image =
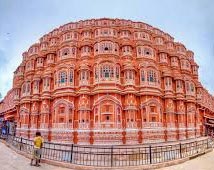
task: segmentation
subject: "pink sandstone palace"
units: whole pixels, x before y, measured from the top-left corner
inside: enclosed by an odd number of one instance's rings
[[[25,138],[33,138],[36,131],[40,130],[46,141],[82,144],[129,144],[150,143],[183,140],[199,137],[209,133],[214,124],[214,98],[201,84],[198,79],[198,66],[194,60],[194,53],[186,49],[184,45],[174,41],[173,37],[166,33],[145,23],[119,19],[104,19],[94,19],[70,23],[59,27],[41,37],[39,42],[34,44],[24,53],[22,62],[14,72],[13,87],[8,93],[0,104],[0,114],[4,116],[4,120],[16,122],[16,136],[21,136]]]

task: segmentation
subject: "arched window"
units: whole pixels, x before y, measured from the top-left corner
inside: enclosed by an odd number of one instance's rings
[[[61,50],[61,56],[66,56],[70,54],[70,52],[69,48],[65,48]]]
[[[62,49],[61,49],[59,53],[60,58],[63,59],[73,57],[77,56],[76,55],[76,47],[66,47]]]
[[[95,54],[101,54],[105,53],[103,54],[107,53],[118,54],[119,50],[119,48],[118,44],[110,41],[104,41],[100,42],[96,44],[95,45],[94,51],[95,49]]]
[[[144,50],[144,55],[147,56],[152,57],[153,56],[153,52],[151,48],[145,47]]]
[[[151,47],[139,46],[137,48],[137,57],[146,57],[153,58],[154,56],[153,49]]]
[[[145,40],[150,41],[150,39],[151,39],[149,34],[145,32],[135,32],[134,37],[136,40]]]

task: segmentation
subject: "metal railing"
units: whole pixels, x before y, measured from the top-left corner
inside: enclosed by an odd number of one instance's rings
[[[128,145],[106,146],[84,145],[68,144],[64,144],[45,142],[43,146],[42,153],[42,159],[46,159],[63,162],[81,165],[90,166],[101,166],[110,167],[129,166],[133,166],[146,165],[160,163],[165,162],[197,155],[203,153],[208,149],[212,148],[214,142],[209,138],[192,142],[175,144],[169,145],[165,144],[153,145]],[[31,154],[33,150],[33,144],[32,140],[25,139],[20,137],[8,136],[7,143],[12,147],[23,152]]]

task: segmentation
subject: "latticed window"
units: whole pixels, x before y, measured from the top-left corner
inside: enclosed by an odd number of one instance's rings
[[[188,82],[186,82],[186,92],[190,92],[190,83]]]
[[[78,37],[77,33],[74,33],[74,39],[77,39],[77,35]]]
[[[131,35],[130,31],[126,30],[122,31],[121,32],[121,37],[129,37]]]
[[[86,46],[82,47],[81,51],[82,49],[82,53],[89,53],[90,51],[90,47]]]
[[[167,63],[167,54],[163,53],[161,53],[160,56],[160,62],[164,62]]]
[[[182,60],[181,63],[181,69],[186,69],[187,68],[186,65],[187,67],[185,60]]]
[[[69,82],[72,83],[73,81],[73,70],[70,70],[69,77]]]
[[[165,83],[166,87],[170,87],[172,85],[172,81],[170,77],[168,77],[165,79]]]
[[[131,46],[126,46],[122,47],[122,49],[123,55],[130,54],[131,54],[132,50]]]
[[[190,87],[191,92],[194,92],[195,90],[194,84],[192,83],[191,82]]]
[[[116,79],[116,81],[118,81],[120,77],[120,67],[119,65],[115,65],[110,63],[105,63],[107,64],[103,64],[99,66],[96,66],[94,70],[95,81],[99,81],[98,80],[100,77],[102,82],[103,78],[105,80],[111,80],[111,81]],[[89,77],[89,73],[87,71],[86,75],[87,81]]]
[[[147,73],[147,81],[150,82],[156,82],[157,80],[157,76],[155,71],[153,70],[149,70]]]
[[[119,69],[119,66],[116,66],[116,77],[118,80],[119,76],[119,71],[120,73]]]
[[[141,49],[141,47],[138,47],[138,51],[137,49],[139,55],[141,55],[142,54]]]
[[[44,78],[43,81],[43,85],[44,89],[45,87],[49,87],[50,85],[49,78]]]
[[[150,106],[150,110],[152,113],[157,112],[154,110],[156,110],[155,106]]]
[[[144,49],[144,55],[147,56],[153,56],[153,53],[151,49],[146,47]]]
[[[135,35],[135,39],[139,39],[150,40],[150,35],[148,33],[142,32],[136,32]]]
[[[99,75],[99,71],[97,67],[95,69],[95,79],[98,79]]]
[[[114,43],[110,41],[104,41],[102,42],[101,42],[97,44],[95,44],[95,52],[102,53],[117,53],[118,51],[118,44]]]
[[[137,53],[138,57],[144,56],[147,57],[153,57],[153,50],[149,47],[139,46],[141,47],[137,47]]]
[[[22,89],[22,93],[25,94],[26,90],[26,84],[23,84]]]
[[[106,112],[110,112],[110,105],[106,105],[105,108],[106,106]]]
[[[143,81],[144,83],[145,79],[145,71],[143,70],[141,70],[141,81]]]
[[[29,61],[26,66],[26,70],[30,70],[31,68],[31,62]]]
[[[59,75],[59,82],[62,83],[66,83],[67,81],[67,74],[64,70],[63,72],[60,72]]]
[[[177,80],[176,83],[176,88],[178,89],[182,89],[183,88],[182,81],[181,80]]]
[[[178,61],[177,57],[173,57],[172,56],[171,61],[172,66],[178,66]]]
[[[190,68],[190,64],[189,61],[186,61],[186,69],[189,69]]]
[[[195,65],[193,68],[193,72],[197,74],[198,69],[197,68]]]
[[[127,70],[125,73],[125,77],[128,81],[128,78],[130,80],[134,80],[134,74],[133,70]]]
[[[70,52],[69,48],[64,48],[66,49],[61,50],[61,56],[65,56],[70,54]]]
[[[80,80],[88,80],[89,76],[88,78],[88,71],[86,70],[82,70],[80,74]]]
[[[31,90],[30,84],[31,83],[27,83],[27,93],[30,93],[30,88]]]
[[[35,91],[39,90],[39,81],[37,80],[35,81],[34,82],[34,89]]]
[[[156,43],[160,45],[162,45],[164,42],[162,38],[159,37],[155,39]]]
[[[109,65],[104,65],[101,70],[101,76],[106,78],[113,77],[114,77],[114,74],[113,67]]]
[[[73,47],[72,50],[72,54],[75,55],[76,51],[75,47]]]
[[[62,114],[66,113],[65,112],[65,107],[60,107],[59,109],[59,113]]]

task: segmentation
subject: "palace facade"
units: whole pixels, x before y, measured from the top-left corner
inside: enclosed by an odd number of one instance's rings
[[[8,119],[13,118],[17,124],[15,135],[33,139],[36,131],[40,130],[47,141],[60,142],[80,144],[135,144],[183,140],[203,136],[208,128],[214,124],[214,97],[203,87],[198,79],[198,66],[194,60],[194,53],[186,49],[184,45],[178,42],[174,42],[174,38],[160,30],[142,22],[135,22],[128,20],[102,18],[104,19],[94,19],[70,23],[57,28],[40,38],[39,42],[32,45],[23,55],[23,60],[14,73],[13,87],[1,104],[0,111]],[[14,102],[11,107],[6,104],[12,101]]]

